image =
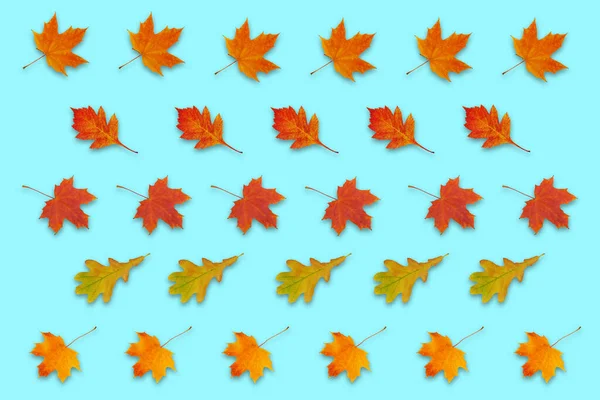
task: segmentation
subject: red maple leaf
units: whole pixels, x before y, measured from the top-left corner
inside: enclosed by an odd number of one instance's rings
[[[230,146],[223,138],[223,121],[221,115],[217,114],[213,122],[211,119],[210,111],[205,106],[201,114],[198,107],[194,106],[190,108],[176,109],[178,113],[178,123],[177,128],[184,133],[180,137],[186,140],[197,140],[198,142],[195,146],[196,149],[202,149],[217,145],[223,145],[234,151],[241,153],[242,152]]]
[[[415,145],[428,152],[435,153],[427,149],[417,142],[414,136],[415,124],[414,119],[410,113],[404,122],[401,110],[397,106],[393,113],[388,106],[373,109],[368,108],[370,115],[370,120],[369,129],[376,133],[371,137],[378,140],[390,140],[386,148],[391,149],[396,149],[408,145]]]
[[[489,148],[504,144],[511,144],[528,153],[530,151],[515,143],[511,137],[511,121],[507,112],[500,121],[499,116],[496,106],[492,105],[489,113],[483,105],[472,107],[464,107],[466,114],[465,127],[471,131],[467,137],[478,139],[486,139],[482,146],[484,148]]]
[[[298,114],[291,106],[278,109],[273,107],[274,117],[274,121],[273,128],[280,133],[275,137],[282,140],[294,140],[291,146],[292,149],[297,149],[313,145],[319,145],[334,153],[339,153],[322,143],[319,138],[319,121],[315,113],[308,123],[306,113],[302,106],[299,109]]]
[[[71,108],[73,112],[73,129],[78,132],[76,138],[82,140],[94,140],[90,146],[91,149],[97,149],[112,145],[118,145],[134,153],[138,152],[133,150],[121,143],[118,137],[118,120],[114,113],[107,123],[106,114],[102,106],[100,106],[97,114],[90,105],[86,108]]]

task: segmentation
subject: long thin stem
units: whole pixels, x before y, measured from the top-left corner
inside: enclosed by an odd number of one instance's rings
[[[423,66],[429,62],[429,60],[424,61],[423,63],[416,67],[406,73],[406,75],[408,75],[413,72],[419,68]]]
[[[55,198],[51,196],[36,189],[26,185],[22,185],[23,188],[29,189],[34,191],[47,197],[51,199],[53,199]]]
[[[143,55],[141,54],[139,54],[139,55],[135,57],[129,61],[122,65],[118,67],[118,69],[122,69],[124,67],[137,59]]]
[[[513,69],[519,66],[525,62],[525,60],[523,60],[514,66],[503,72],[502,71],[502,75],[504,75]]]
[[[422,192],[438,199],[440,199],[441,198],[435,195],[417,187],[410,185],[409,184],[408,188],[414,189]]]
[[[26,65],[21,68],[25,69],[35,63],[40,60],[46,56],[46,54],[41,55],[40,57]]]
[[[332,60],[328,62],[322,66],[311,72],[310,75],[312,75],[317,72],[323,68],[327,66],[333,62],[333,60]]]
[[[133,153],[138,154],[138,152],[132,149],[120,142],[118,142],[119,145]]]
[[[483,325],[480,329],[466,336],[457,342],[453,347],[457,347],[461,342],[470,337],[478,333],[484,329]]]
[[[215,72],[214,75],[216,75],[223,71],[224,70],[228,68],[237,62],[237,60],[235,60],[229,64],[221,69]]]
[[[279,335],[283,333],[289,329],[290,328],[288,325],[287,327],[278,333],[268,338],[257,347],[261,347],[270,340]]]
[[[529,199],[533,199],[535,198],[518,190],[506,185],[502,185],[503,188],[509,189],[514,191],[525,196],[531,198]]]
[[[162,345],[160,346],[162,347],[166,346],[169,342],[178,337],[186,333],[192,329],[192,326],[189,327],[189,328],[182,332],[174,336],[168,340]]]
[[[238,153],[243,154],[243,152],[239,150],[236,149],[227,143],[223,141],[222,144],[232,150]]]
[[[359,347],[361,345],[366,341],[371,338],[379,334],[385,330],[386,330],[387,327],[385,325],[382,329],[375,333],[369,336],[364,339],[358,344],[354,347]]]
[[[211,188],[214,188],[222,191],[236,197],[240,199],[242,199],[242,197],[235,194],[220,187],[213,185],[211,185]]]
[[[416,145],[422,149],[432,154],[436,153],[435,152],[428,149],[421,145],[420,143],[416,142],[415,143]]]
[[[137,195],[146,199],[148,199],[149,198],[145,196],[128,188],[124,187],[120,185],[118,185],[115,187],[126,190]]]
[[[305,189],[314,191],[329,198],[333,200],[337,200],[336,198],[322,192],[318,190],[308,186],[305,186]]]
[[[96,326],[89,331],[77,337],[70,342],[66,347],[70,347],[74,342],[87,335],[91,333],[92,332],[98,328]]]
[[[326,145],[319,141],[318,144],[320,145],[326,149],[334,153],[339,154],[339,152],[335,150],[332,149]]]
[[[575,333],[581,329],[581,327],[580,325],[577,329],[570,333],[564,336],[559,339],[553,344],[550,346],[553,347],[559,342],[569,336]]]
[[[510,141],[510,143],[522,150],[526,152],[530,153],[530,150],[524,148],[518,144],[512,141]]]

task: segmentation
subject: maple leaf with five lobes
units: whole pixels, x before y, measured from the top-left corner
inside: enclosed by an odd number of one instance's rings
[[[541,39],[538,39],[536,20],[534,19],[528,28],[524,28],[522,39],[513,38],[513,43],[516,54],[524,60],[502,73],[503,75],[525,62],[526,69],[534,76],[545,81],[546,81],[545,74],[547,72],[555,74],[559,71],[568,68],[551,57],[562,45],[567,34],[552,34],[551,32]]]
[[[353,73],[357,72],[362,74],[371,69],[376,69],[374,66],[360,58],[361,54],[370,47],[373,38],[376,34],[365,34],[357,33],[351,39],[346,39],[346,32],[343,18],[338,26],[332,29],[330,38],[326,39],[320,36],[323,50],[326,56],[332,60],[327,63],[310,74],[312,75],[329,64],[333,63],[335,69],[341,76],[354,81]]]
[[[349,255],[336,258],[324,263],[310,257],[310,266],[306,266],[295,260],[289,260],[285,263],[291,271],[279,273],[276,277],[276,281],[283,282],[277,288],[277,294],[282,295],[288,295],[288,300],[290,304],[296,301],[303,294],[305,303],[309,303],[312,299],[316,286],[320,279],[329,282],[332,269],[343,263]]]
[[[66,67],[70,67],[75,68],[80,65],[88,62],[88,61],[73,53],[72,49],[82,41],[87,28],[74,28],[70,27],[62,33],[58,33],[58,23],[55,13],[49,22],[45,23],[42,33],[33,32],[34,39],[37,49],[43,53],[39,58],[28,64],[23,67],[23,70],[36,62],[45,57],[48,65],[56,71],[66,75]]]
[[[205,106],[201,114],[199,110],[196,106],[190,108],[176,109],[178,113],[178,121],[177,128],[183,133],[180,137],[186,140],[197,140],[195,147],[197,149],[203,149],[217,145],[223,145],[236,152],[243,153],[228,144],[223,138],[223,121],[221,115],[217,114],[213,122],[211,119],[210,111]]]
[[[482,302],[487,303],[496,293],[498,296],[498,301],[503,302],[507,294],[509,286],[513,279],[517,279],[520,282],[522,282],[526,268],[534,265],[544,254],[526,259],[523,262],[515,263],[504,257],[504,266],[500,266],[488,260],[481,260],[480,264],[484,271],[472,273],[468,279],[476,283],[470,289],[471,295],[482,295]]]
[[[121,143],[118,137],[118,120],[115,114],[111,116],[109,121],[106,120],[106,113],[101,105],[96,113],[91,106],[82,108],[71,108],[73,112],[73,129],[78,132],[76,138],[82,140],[94,140],[89,148],[96,149],[106,147],[112,145],[118,145],[134,153],[138,153]]]
[[[185,62],[168,52],[168,49],[178,41],[183,28],[169,28],[167,25],[163,30],[158,33],[154,33],[154,25],[152,13],[151,12],[146,21],[140,23],[139,33],[134,33],[128,30],[133,50],[140,54],[118,68],[120,69],[137,59],[141,57],[144,65],[153,72],[163,76],[161,68],[164,66],[170,68],[176,65]]]
[[[393,260],[385,260],[384,264],[388,271],[374,274],[374,280],[379,283],[374,290],[375,295],[385,295],[387,304],[393,302],[398,295],[402,294],[402,302],[407,303],[410,299],[414,285],[419,278],[424,282],[427,281],[429,270],[443,261],[445,255],[430,259],[426,262],[418,262],[410,258],[407,259],[407,265],[404,266]]]
[[[369,127],[374,133],[373,138],[377,140],[390,140],[386,148],[391,149],[395,149],[409,145],[415,145],[430,153],[435,153],[417,142],[414,136],[415,122],[411,113],[404,122],[400,107],[396,107],[393,114],[389,107],[385,107],[375,108],[374,109],[368,108],[370,115],[370,122]]]
[[[184,270],[181,272],[174,272],[169,275],[168,280],[175,283],[169,289],[169,294],[174,295],[181,295],[181,302],[186,303],[195,295],[198,303],[204,301],[207,289],[213,277],[218,283],[222,280],[224,269],[234,264],[241,255],[225,259],[220,262],[215,263],[205,258],[202,259],[202,265],[199,266],[187,260],[179,260],[179,266]]]
[[[292,149],[297,149],[313,145],[319,145],[334,153],[339,153],[322,143],[319,138],[319,121],[315,113],[308,123],[306,113],[302,105],[299,109],[298,114],[291,106],[282,108],[272,108],[274,115],[274,121],[273,128],[279,132],[276,138],[283,140],[294,140],[291,146]]]
[[[486,139],[482,146],[484,148],[489,148],[504,144],[511,144],[526,152],[531,152],[515,143],[510,136],[511,130],[511,121],[509,116],[506,112],[500,122],[499,117],[496,107],[493,104],[489,113],[483,105],[474,107],[464,107],[466,114],[465,127],[471,131],[467,137],[478,139]]]
[[[81,206],[96,200],[96,197],[87,191],[87,189],[78,189],[73,186],[74,178],[72,177],[68,179],[63,179],[60,185],[55,185],[53,197],[23,184],[23,188],[29,189],[50,198],[43,208],[40,219],[47,218],[49,227],[53,230],[55,234],[59,232],[63,225],[65,219],[72,223],[77,228],[88,228],[88,215],[81,210]]]
[[[85,264],[89,271],[79,273],[73,278],[80,283],[75,289],[76,295],[88,295],[87,302],[92,303],[102,294],[103,301],[106,303],[110,301],[115,286],[119,279],[127,282],[132,268],[142,263],[148,255],[135,258],[123,263],[117,261],[111,258],[108,259],[108,266],[103,265],[94,260],[86,260]]]

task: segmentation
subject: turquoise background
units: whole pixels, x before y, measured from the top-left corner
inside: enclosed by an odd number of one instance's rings
[[[152,399],[180,397],[281,399],[320,398],[508,398],[563,399],[596,392],[598,349],[597,283],[600,273],[592,257],[597,246],[597,181],[591,177],[599,143],[597,131],[598,56],[595,30],[598,7],[591,2],[501,1],[358,2],[193,1],[37,1],[6,3],[0,16],[3,142],[0,146],[3,268],[0,391],[5,398],[102,399],[110,396]],[[272,209],[279,215],[278,230],[256,225],[244,236],[227,217],[234,198],[209,188],[212,183],[240,194],[244,184],[259,176],[287,198]],[[377,32],[364,58],[378,68],[349,82],[329,67],[310,77],[309,72],[325,63],[318,35],[326,36],[344,17],[348,34]],[[442,237],[425,217],[431,198],[406,187],[411,184],[436,193],[447,180],[460,175],[462,187],[473,188],[485,199],[469,209],[476,215],[476,230],[464,230],[453,223]],[[501,72],[517,63],[510,35],[518,36],[536,17],[540,35],[569,32],[563,46],[554,56],[570,68],[541,82],[519,67],[502,77]],[[184,216],[184,230],[171,230],[162,223],[150,237],[134,216],[139,198],[114,186],[120,184],[145,193],[149,185],[168,174],[171,187],[182,188],[193,200],[178,208]],[[56,236],[39,217],[45,198],[20,186],[25,183],[48,193],[62,180],[74,175],[76,187],[87,188],[99,199],[83,209],[90,215],[90,230],[77,230],[68,223]],[[213,73],[230,62],[222,35],[231,37],[248,16],[252,35],[282,32],[268,59],[282,67],[255,83],[233,67],[214,77]],[[338,185],[356,176],[360,189],[369,189],[382,200],[366,210],[373,218],[373,231],[348,227],[339,238],[322,218],[328,199],[303,188],[306,184],[334,195]],[[444,37],[454,32],[474,34],[458,57],[474,68],[445,82],[425,67],[406,77],[405,72],[421,63],[414,35],[422,37],[440,16]],[[134,56],[126,29],[136,32],[151,11],[158,31],[166,25],[186,28],[171,52],[186,62],[159,76],[146,69],[139,60],[118,71],[117,67]],[[21,67],[39,56],[30,29],[40,31],[56,10],[61,32],[70,26],[90,28],[75,52],[90,61],[63,77],[41,61],[23,71]],[[579,198],[563,209],[571,215],[569,231],[546,224],[537,237],[519,217],[526,197],[501,188],[502,183],[532,194],[535,185],[550,177]],[[290,257],[306,263],[311,256],[324,261],[352,252],[352,256],[332,274],[330,283],[319,283],[312,304],[287,304],[287,297],[277,296],[275,277]],[[108,256],[123,261],[151,252],[151,256],[131,274],[128,284],[118,283],[111,303],[87,304],[85,296],[76,296],[74,276],[89,258],[105,263]],[[500,263],[504,256],[515,261],[543,253],[547,255],[526,272],[524,283],[513,282],[505,304],[482,304],[479,297],[469,295],[469,276],[484,258]],[[449,252],[449,256],[431,272],[427,283],[417,282],[410,303],[385,304],[385,297],[373,295],[373,276],[388,258],[404,263],[407,257],[424,260]],[[178,297],[168,295],[168,275],[178,269],[178,259],[218,261],[242,252],[246,254],[225,273],[222,284],[211,283],[205,303],[180,304]],[[150,376],[133,379],[131,366],[137,361],[124,353],[141,330],[165,340],[192,325],[194,330],[170,343],[178,367],[157,385]],[[55,376],[38,380],[36,367],[42,360],[29,354],[44,330],[63,336],[67,342],[96,325],[99,330],[74,344],[82,366],[62,385]],[[423,367],[429,360],[416,354],[429,331],[438,331],[456,341],[484,325],[486,330],[460,344],[470,367],[449,385],[441,375],[427,380]],[[436,152],[433,156],[414,146],[391,152],[370,136],[367,107],[397,106],[416,118],[416,139]],[[232,380],[228,367],[234,360],[221,354],[238,330],[262,340],[289,325],[291,330],[266,344],[275,367],[254,385],[248,375]],[[175,108],[194,105],[223,115],[226,141],[245,152],[242,156],[223,147],[196,152],[194,143],[179,139]],[[546,385],[539,374],[527,380],[520,373],[525,359],[513,353],[531,330],[548,337],[551,342],[581,325],[583,330],[558,344],[567,367]],[[359,341],[387,324],[387,331],[363,344],[372,366],[351,385],[345,376],[329,379],[326,366],[331,360],[318,353],[336,330]],[[482,142],[467,138],[462,107],[482,104],[510,114],[514,141],[533,151],[529,154],[511,146],[482,150]],[[116,146],[92,152],[88,143],[74,139],[71,107],[90,106],[118,114],[121,141],[139,152],[138,156]],[[292,152],[289,142],[275,140],[271,107],[290,106],[319,115],[321,140],[341,153],[336,155],[316,146]]]

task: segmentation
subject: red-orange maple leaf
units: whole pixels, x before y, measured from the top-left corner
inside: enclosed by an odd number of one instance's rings
[[[132,152],[138,153],[121,143],[118,137],[118,120],[114,113],[107,123],[105,111],[101,105],[96,113],[90,105],[86,108],[71,108],[73,112],[73,129],[78,132],[76,138],[83,140],[94,140],[89,148],[96,149],[112,145],[119,145]]]
[[[292,149],[297,149],[313,145],[319,145],[335,153],[339,153],[322,143],[319,138],[319,121],[315,113],[308,123],[306,113],[302,105],[299,109],[298,114],[291,106],[282,108],[272,108],[274,115],[274,121],[273,128],[280,133],[275,137],[282,140],[294,140],[291,146]]]
[[[464,189],[459,186],[459,177],[453,179],[449,179],[446,185],[441,185],[439,197],[413,186],[408,187],[416,189],[437,198],[432,203],[425,218],[434,218],[434,225],[442,234],[447,228],[451,219],[458,223],[463,228],[469,227],[474,229],[474,222],[475,216],[468,211],[467,205],[473,204],[482,199],[473,189]]]
[[[230,146],[223,138],[223,120],[219,113],[212,122],[210,112],[205,106],[201,114],[197,106],[191,108],[176,109],[178,113],[178,123],[177,128],[184,133],[180,137],[186,140],[197,140],[198,142],[195,146],[196,149],[203,149],[217,145],[223,145],[238,153],[242,152]]]
[[[286,198],[280,194],[274,189],[267,189],[262,186],[262,177],[256,179],[252,179],[248,185],[244,185],[243,190],[243,198],[219,187],[213,185],[212,187],[224,191],[240,199],[235,201],[228,219],[237,218],[237,226],[244,234],[249,230],[252,225],[252,221],[256,220],[266,228],[272,227],[277,228],[277,215],[272,212],[268,206],[276,204]]]
[[[86,190],[88,189],[78,189],[73,187],[74,177],[67,179],[63,179],[60,185],[55,185],[54,193],[54,197],[41,192],[28,186],[23,185],[24,188],[31,189],[51,199],[46,202],[41,214],[40,219],[47,218],[49,221],[49,226],[56,234],[62,227],[65,219],[72,223],[77,228],[88,227],[88,215],[81,210],[81,205],[90,203],[97,198]]]
[[[534,191],[534,198],[511,187],[504,185],[503,187],[513,190],[530,198],[522,210],[521,219],[525,218],[529,219],[529,227],[537,234],[542,227],[545,220],[548,220],[558,228],[568,228],[569,216],[561,209],[561,205],[568,204],[577,198],[567,191],[569,189],[558,189],[554,187],[554,177],[542,181],[540,185],[536,185]]]
[[[466,115],[465,127],[471,131],[467,137],[478,139],[486,139],[481,147],[488,148],[504,144],[511,144],[529,153],[529,150],[525,149],[514,142],[510,136],[511,122],[509,115],[505,113],[500,122],[499,117],[496,107],[493,104],[489,113],[483,105],[474,107],[464,107]]]
[[[143,227],[151,234],[156,227],[159,219],[162,220],[172,228],[182,228],[183,216],[175,209],[175,205],[182,204],[191,199],[191,198],[180,189],[172,189],[168,187],[168,177],[156,180],[155,185],[150,185],[147,197],[140,194],[132,190],[119,185],[117,187],[131,192],[145,198],[141,202],[133,219],[139,218],[143,220]]]
[[[435,153],[424,147],[415,140],[414,136],[415,122],[411,114],[409,114],[404,123],[401,110],[397,106],[392,114],[390,107],[386,107],[374,108],[375,109],[368,108],[370,115],[370,122],[369,127],[375,134],[371,137],[378,140],[390,140],[386,148],[391,149],[396,149],[408,145],[415,145],[428,152]]]
[[[364,211],[364,207],[372,204],[380,200],[368,190],[361,190],[356,188],[356,178],[346,181],[343,185],[338,187],[337,192],[337,198],[328,195],[313,188],[307,187],[307,189],[315,191],[333,199],[329,204],[325,212],[323,220],[331,219],[332,227],[339,236],[346,227],[347,220],[353,223],[360,229],[371,229],[371,219],[373,218]]]

